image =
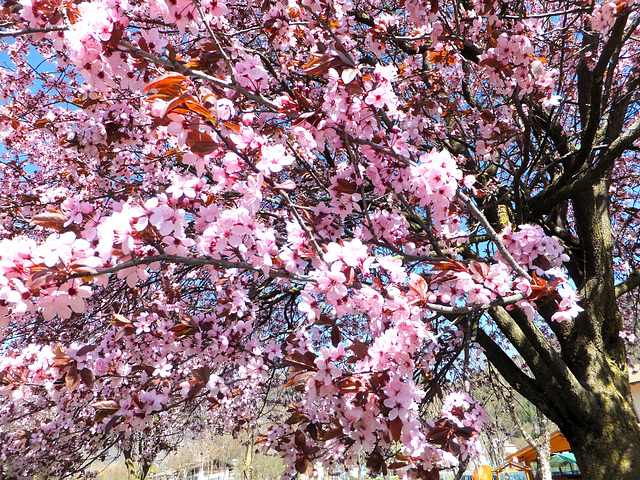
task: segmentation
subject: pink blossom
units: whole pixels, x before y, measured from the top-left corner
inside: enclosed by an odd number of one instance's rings
[[[275,172],[279,172],[286,166],[291,165],[294,161],[294,157],[286,153],[286,148],[282,145],[277,144],[275,145],[263,145],[261,148],[261,153],[260,160],[257,162],[256,167],[267,176]]]
[[[250,56],[237,63],[234,68],[236,77],[238,81],[243,87],[258,91],[261,90],[266,89],[268,85],[268,74],[258,56]]]
[[[332,302],[345,296],[348,291],[345,284],[346,280],[345,276],[341,271],[342,266],[340,262],[335,262],[328,271],[322,271],[320,272],[317,280],[319,289],[326,294],[328,300]]]

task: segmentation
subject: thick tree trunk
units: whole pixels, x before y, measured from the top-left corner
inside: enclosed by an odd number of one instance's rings
[[[576,196],[573,200],[577,231],[581,241],[584,260],[583,279],[580,289],[584,310],[576,319],[575,323],[567,334],[560,329],[555,329],[562,343],[562,357],[588,394],[589,402],[585,407],[586,418],[568,419],[561,426],[587,479],[640,479],[640,430],[633,406],[627,370],[626,349],[618,333],[622,328],[622,320],[617,304],[613,272],[611,228],[608,209],[609,203],[608,182],[602,178],[597,184]]]
[[[625,364],[618,366],[602,352],[587,360],[590,366],[584,372],[575,367],[576,376],[570,371],[564,379],[560,373],[555,377],[549,372],[547,376],[539,375],[532,379],[516,368],[507,356],[487,336],[480,334],[478,339],[492,362],[502,367],[500,371],[511,385],[538,407],[548,417],[558,425],[570,444],[585,480],[640,480],[640,430],[633,406]],[[533,370],[542,368],[532,360]],[[577,375],[581,381],[577,384],[571,383]]]
[[[539,312],[556,335],[560,348],[554,346],[535,324],[517,309],[509,312],[501,308],[494,309],[491,314],[497,325],[526,361],[530,374],[524,373],[486,333],[479,332],[477,339],[484,348],[488,358],[498,369],[512,387],[535,405],[561,429],[571,446],[586,480],[640,480],[640,430],[633,407],[627,370],[625,345],[619,335],[623,325],[617,303],[612,256],[612,243],[609,213],[608,182],[602,178],[594,184],[575,195],[571,200],[580,247],[573,252],[576,268],[571,275],[580,293],[583,310],[573,322],[559,323],[551,321],[554,305],[552,301],[539,306]]]
[[[640,431],[634,414],[629,412],[628,406],[619,404],[616,400],[620,396],[614,393],[609,400],[603,399],[607,404],[603,405],[601,419],[593,425],[573,425],[562,428],[572,448],[585,479],[592,480],[637,480],[640,476]]]

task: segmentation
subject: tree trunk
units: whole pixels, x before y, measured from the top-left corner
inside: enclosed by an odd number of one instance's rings
[[[640,430],[632,402],[626,362],[627,358],[624,342],[619,336],[622,326],[622,319],[618,308],[612,258],[612,242],[607,179],[603,178],[576,194],[571,200],[580,247],[571,252],[576,260],[572,278],[579,290],[583,311],[571,322],[555,322],[550,319],[554,311],[554,301],[538,305],[538,310],[555,334],[560,348],[552,344],[541,330],[518,309],[508,311],[499,307],[490,312],[497,326],[525,360],[530,373],[522,371],[486,332],[479,332],[477,339],[492,362],[512,387],[536,406],[559,427],[569,442],[586,480],[637,480],[640,476]]]
[[[253,480],[253,451],[255,447],[254,444],[254,432],[253,427],[249,432],[249,440],[245,454],[245,457],[243,471],[243,480]]]
[[[608,181],[602,179],[592,187],[582,192],[572,199],[578,235],[581,241],[581,248],[584,259],[583,280],[580,290],[584,311],[578,316],[570,329],[555,328],[562,346],[562,357],[584,389],[585,408],[570,416],[563,414],[564,420],[559,425],[571,445],[585,478],[594,480],[615,479],[637,479],[640,475],[640,431],[637,418],[633,407],[626,363],[627,359],[624,341],[618,336],[623,324],[617,304],[612,256],[612,241],[609,208]]]
[[[602,397],[602,405],[598,421],[588,425],[569,425],[563,426],[562,430],[570,444],[584,478],[590,480],[637,480],[640,476],[640,430],[638,426],[637,419],[629,402],[622,398],[619,392],[613,391],[609,397]]]
[[[140,472],[136,467],[135,461],[133,460],[132,449],[128,448],[123,451],[125,459],[125,463],[127,470],[127,476],[128,480],[145,480],[151,467],[151,464],[145,460],[140,467]]]
[[[548,418],[538,409],[535,410],[540,422],[540,435],[534,439],[532,435],[527,432],[516,413],[514,397],[510,397],[507,402],[508,408],[513,421],[522,436],[535,451],[537,459],[537,476],[542,480],[552,480],[550,465],[550,459],[551,455],[550,446],[550,433],[548,430]]]
[[[540,372],[533,378],[523,373],[499,347],[485,333],[480,333],[478,339],[492,363],[500,368],[501,373],[510,384],[537,407],[558,426],[567,439],[576,458],[585,480],[638,480],[640,476],[640,430],[632,402],[626,365],[617,365],[605,351],[594,352],[593,357],[584,360],[588,368],[580,369],[577,363],[572,370],[555,370],[532,357],[528,362],[534,372],[546,370],[546,375]],[[526,340],[514,334],[513,341],[521,340],[522,345],[526,345]]]
[[[537,474],[541,480],[552,480],[550,461],[550,447],[548,443],[546,446],[541,446],[540,451],[538,449],[536,450],[537,458]]]
[[[549,422],[546,416],[538,409],[536,411],[540,424],[540,435],[536,441],[534,449],[535,449],[538,461],[538,474],[542,480],[552,480],[550,461],[551,457],[550,438],[550,433],[548,429]]]

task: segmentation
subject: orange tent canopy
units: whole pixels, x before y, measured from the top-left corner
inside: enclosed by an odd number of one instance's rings
[[[564,436],[559,430],[550,435],[550,442],[551,454],[571,451],[571,448],[568,442]],[[537,455],[532,447],[528,447],[513,454],[506,459],[509,461],[513,461],[516,457],[518,462],[529,464],[534,461],[536,461]]]

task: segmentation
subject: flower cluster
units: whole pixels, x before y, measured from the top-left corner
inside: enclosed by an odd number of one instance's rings
[[[621,1],[549,13],[540,3],[514,16],[511,5],[479,0],[451,9],[442,2],[414,0],[357,6],[349,0],[249,2],[243,6],[222,0],[94,0],[81,3],[21,0],[4,8],[0,34],[16,37],[0,46],[12,68],[0,69],[0,174],[2,178],[0,233],[0,449],[1,477],[65,476],[109,445],[120,447],[143,432],[157,448],[172,448],[168,426],[231,429],[273,422],[264,443],[282,454],[289,472],[307,473],[316,461],[330,468],[340,462],[353,465],[361,452],[375,475],[395,467],[422,479],[480,453],[478,438],[487,416],[467,393],[450,393],[435,418],[422,417],[423,405],[442,389],[443,365],[455,369],[469,335],[463,319],[500,307],[525,310],[534,329],[547,322],[573,322],[586,307],[574,287],[578,277],[560,240],[544,232],[563,231],[574,237],[571,199],[557,211],[569,212],[558,226],[548,211],[532,219],[530,205],[566,175],[576,125],[584,125],[588,109],[577,106],[584,92],[570,82],[595,66],[610,29],[636,3]],[[637,68],[637,34],[623,37],[635,47],[616,50],[617,67],[607,70],[603,117],[628,103],[615,100]],[[636,189],[612,211],[618,252],[636,250]],[[508,226],[496,235],[489,227],[498,194],[525,211],[513,216],[533,223]],[[265,408],[284,384],[283,406]],[[594,166],[610,146],[594,145]],[[621,131],[630,125],[630,112],[621,117]],[[624,171],[619,177],[636,180],[638,171]],[[595,47],[583,48],[588,30]],[[616,265],[637,263],[633,254]],[[510,339],[502,330],[496,344]]]

